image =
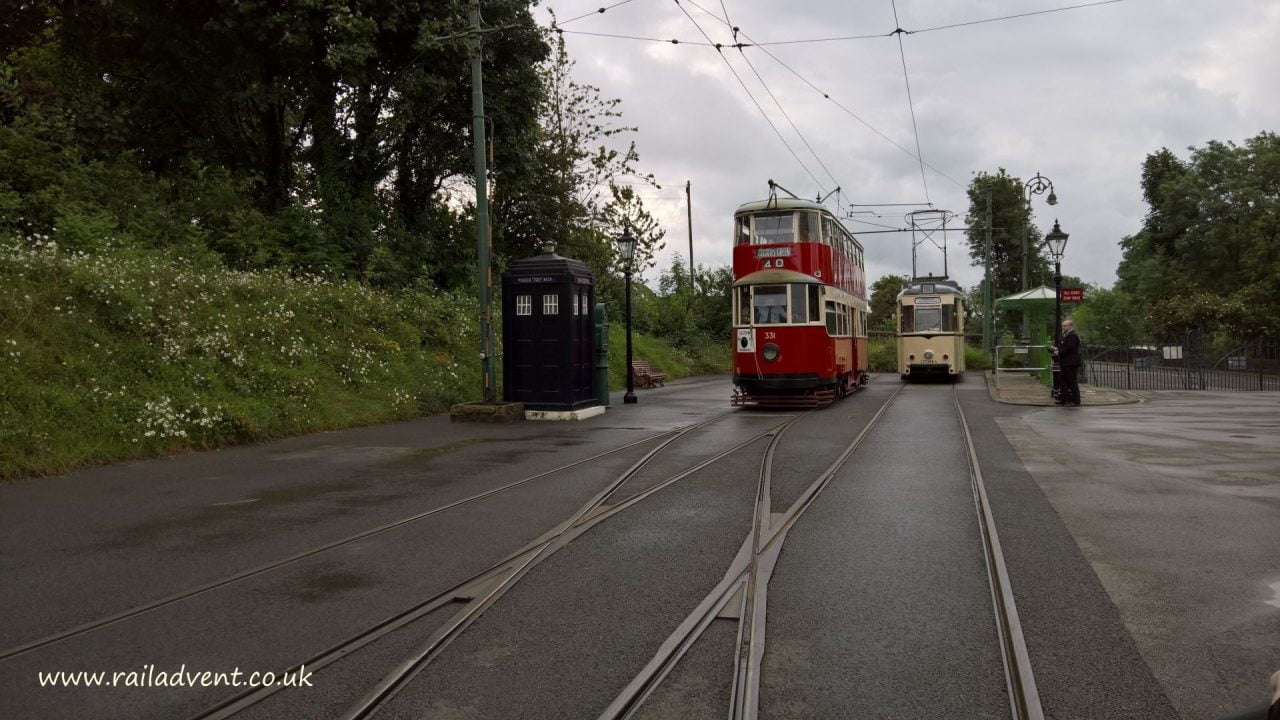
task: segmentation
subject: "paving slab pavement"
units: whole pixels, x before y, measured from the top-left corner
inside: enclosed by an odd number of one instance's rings
[[[1208,718],[1261,701],[1266,678],[1280,666],[1280,392],[1143,391],[1136,394],[1143,403],[1097,408],[1032,410],[995,419],[1089,561],[1148,664],[1183,718]]]

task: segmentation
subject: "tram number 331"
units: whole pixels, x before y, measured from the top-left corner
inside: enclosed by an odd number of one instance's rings
[[[763,332],[763,338],[766,340],[772,340],[776,339],[776,332]]]

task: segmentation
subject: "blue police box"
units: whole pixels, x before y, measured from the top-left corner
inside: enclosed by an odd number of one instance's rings
[[[523,402],[529,410],[573,411],[599,404],[595,390],[593,370],[595,347],[592,310],[595,304],[595,277],[583,262],[554,254],[554,246],[546,245],[543,254],[513,262],[503,276],[503,343],[504,401]]]

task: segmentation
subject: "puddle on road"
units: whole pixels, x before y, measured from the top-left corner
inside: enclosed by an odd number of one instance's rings
[[[374,586],[378,583],[373,576],[349,571],[333,571],[311,570],[295,583],[290,584],[289,589],[284,591],[285,595],[306,602],[317,602],[345,592]]]

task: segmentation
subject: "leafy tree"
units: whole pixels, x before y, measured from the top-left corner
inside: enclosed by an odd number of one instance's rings
[[[623,178],[639,178],[643,185],[653,185],[652,175],[640,175],[635,141],[625,139],[637,129],[621,124],[620,99],[604,99],[599,88],[572,80],[573,63],[560,37],[555,39],[553,55],[539,67],[544,93],[539,108],[539,123],[528,144],[531,155],[525,172],[509,184],[497,183],[494,214],[499,218],[502,248],[515,257],[530,253],[547,241],[555,242],[562,253],[585,261],[601,276],[609,272],[615,258],[614,239],[628,226],[637,238],[636,267],[640,270],[652,266],[652,259],[661,248],[663,232],[634,189],[623,182]]]
[[[1080,333],[1091,345],[1127,345],[1141,341],[1140,320],[1134,313],[1133,299],[1125,290],[1096,288],[1086,289],[1085,302],[1070,314]]]
[[[1176,336],[1191,329],[1251,336],[1280,331],[1276,318],[1280,313],[1280,135],[1265,131],[1239,145],[1212,141],[1202,148],[1190,147],[1190,157],[1184,162],[1166,148],[1149,155],[1143,165],[1142,184],[1149,211],[1139,232],[1122,240],[1123,258],[1118,270],[1117,288],[1131,296],[1148,332],[1161,336]]]
[[[895,331],[896,302],[898,294],[902,291],[903,277],[896,275],[883,275],[871,285],[870,310],[868,320],[868,329],[872,331]]]
[[[996,174],[980,173],[972,180],[968,189],[969,202],[968,226],[973,230],[967,234],[972,266],[983,266],[986,260],[987,216],[988,196],[991,202],[991,246],[990,257],[993,294],[997,299],[1022,290],[1022,270],[1025,245],[1029,263],[1029,281],[1038,278],[1052,278],[1051,266],[1043,253],[1041,232],[1032,222],[1030,207],[1025,199],[1023,181],[1000,168]]]

